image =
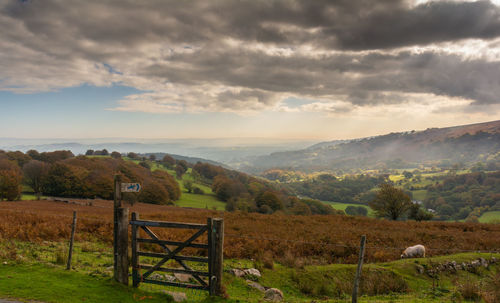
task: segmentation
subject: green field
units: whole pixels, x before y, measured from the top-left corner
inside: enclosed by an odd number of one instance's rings
[[[413,195],[413,199],[423,201],[425,199],[427,192],[427,190],[413,190],[415,191],[411,191]]]
[[[490,211],[482,214],[480,218],[479,216],[479,222],[482,223],[500,223],[500,211]]]
[[[32,194],[23,193],[21,196],[21,200],[37,200],[37,199],[36,195]],[[47,198],[45,196],[41,196],[42,200],[43,199]]]

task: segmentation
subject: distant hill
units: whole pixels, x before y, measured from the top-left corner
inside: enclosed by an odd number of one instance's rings
[[[442,166],[450,166],[456,163],[464,164],[490,160],[500,161],[500,121],[482,123],[444,128],[431,128],[421,131],[410,131],[352,140],[323,142],[301,150],[273,153],[267,156],[253,158],[243,170],[254,173],[260,172],[272,168],[296,169],[306,171],[333,170],[339,169],[398,168],[405,168],[416,167],[420,164]]]
[[[165,153],[190,157],[208,159],[234,167],[248,157],[267,155],[274,152],[301,149],[307,147],[318,141],[310,140],[276,139],[262,138],[190,139],[143,139],[139,138],[133,139],[116,138],[102,139],[78,139],[78,142],[66,139],[32,139],[10,138],[0,138],[0,150],[13,151],[18,150],[24,152],[33,149],[42,152],[61,150],[71,150],[75,155],[80,154],[84,154],[88,149],[97,150],[107,149],[109,152],[116,151],[123,153],[133,152],[142,154],[149,153]]]
[[[231,169],[230,167],[222,163],[216,161],[195,157],[191,157],[174,154],[162,153],[148,153],[144,154],[140,154],[148,157],[153,154],[156,158],[156,159],[161,160],[166,155],[168,155],[172,157],[176,160],[183,160],[189,163],[194,164],[198,163],[199,162],[203,163],[207,163],[209,164],[223,167],[227,169]]]

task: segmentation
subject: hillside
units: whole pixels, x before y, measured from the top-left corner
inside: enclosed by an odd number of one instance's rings
[[[286,152],[279,152],[253,159],[244,170],[250,172],[256,173],[272,168],[283,168],[307,171],[364,169],[375,168],[381,169],[392,168],[405,168],[416,167],[420,165],[437,166],[450,166],[456,163],[471,164],[480,161],[491,161],[498,162],[500,147],[500,121],[491,122],[444,128],[431,128],[421,131],[412,131],[396,133],[347,141],[335,141],[319,143],[306,149]]]

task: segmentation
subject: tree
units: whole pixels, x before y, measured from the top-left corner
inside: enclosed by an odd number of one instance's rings
[[[367,216],[368,212],[368,211],[365,207],[361,206],[347,206],[345,210],[345,213],[349,215],[352,215]]]
[[[24,177],[26,184],[30,186],[33,190],[36,195],[39,201],[41,195],[44,182],[48,174],[49,166],[48,164],[41,161],[36,160],[32,160],[24,165],[23,169]]]
[[[21,194],[21,188],[22,174],[19,168],[15,163],[5,159],[1,159],[0,162],[0,201],[5,200],[11,201],[20,199]]]
[[[421,205],[417,203],[413,203],[410,207],[408,215],[408,218],[411,219],[421,222],[420,221],[426,220],[424,221],[430,220],[433,218],[433,214],[421,208]]]
[[[143,161],[139,162],[139,165],[149,170],[150,168],[151,170],[151,165],[146,161]]]
[[[131,152],[130,151],[127,155],[130,159],[134,159],[136,160],[140,158],[140,157],[137,153]]]
[[[271,191],[267,191],[259,195],[256,199],[256,203],[260,210],[266,210],[261,212],[264,213],[270,213],[267,211],[269,207],[272,210],[271,213],[275,211],[280,210],[284,208],[282,201],[281,201],[276,193]]]
[[[156,156],[154,154],[150,154],[152,155],[149,155],[149,160],[152,161],[156,161]]]
[[[409,209],[412,204],[410,197],[402,190],[397,188],[390,184],[384,183],[379,186],[379,190],[376,195],[374,200],[369,203],[370,206],[375,212],[378,217],[387,217],[393,220],[397,220],[401,216]]]
[[[121,159],[121,157],[122,157],[120,153],[116,151],[114,151],[110,154],[112,158],[117,159]]]
[[[184,166],[177,164],[175,167],[176,177],[179,179],[181,179],[183,174],[187,171],[187,167],[186,169]]]
[[[175,159],[169,155],[165,155],[162,160],[163,165],[164,165],[169,168],[172,168],[175,164]]]
[[[191,193],[193,189],[193,182],[191,180],[187,180],[183,182],[183,184],[185,188],[188,192],[189,193]]]
[[[88,149],[85,154],[87,156],[94,155],[94,150],[90,149]]]

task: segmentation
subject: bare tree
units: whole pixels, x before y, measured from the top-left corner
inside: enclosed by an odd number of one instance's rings
[[[26,183],[31,186],[34,191],[36,195],[38,200],[40,199],[42,192],[43,182],[47,175],[48,174],[49,166],[47,163],[40,161],[36,160],[32,160],[25,164],[23,168],[24,176]]]

